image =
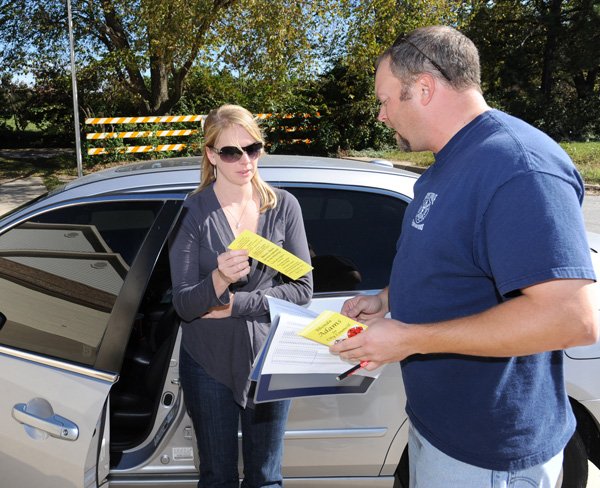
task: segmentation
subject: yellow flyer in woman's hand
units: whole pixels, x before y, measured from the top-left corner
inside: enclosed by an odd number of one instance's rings
[[[286,250],[258,235],[248,230],[243,230],[227,248],[234,250],[241,249],[248,249],[250,257],[259,261],[294,280],[303,276],[313,269],[312,266]]]
[[[367,326],[339,313],[331,311],[324,311],[303,329],[298,334],[306,338],[328,346],[333,344],[339,341],[353,336],[365,330]]]

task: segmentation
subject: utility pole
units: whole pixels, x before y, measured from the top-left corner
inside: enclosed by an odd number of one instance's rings
[[[73,30],[71,8],[71,1],[67,0],[68,28],[69,33],[70,55],[72,86],[72,92],[74,116],[76,156],[77,166],[77,172],[79,177],[83,176],[82,165],[82,159],[80,133],[79,113],[78,104],[77,86],[74,49]]]

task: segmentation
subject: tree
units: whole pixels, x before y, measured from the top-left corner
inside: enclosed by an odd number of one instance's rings
[[[600,64],[600,0],[576,0],[572,1],[554,0],[498,0],[494,2],[480,2],[475,7],[475,14],[466,31],[479,47],[482,60],[482,79],[485,93],[493,103],[542,128],[558,139],[578,139],[596,136],[600,133],[600,124],[596,115],[600,109],[600,88],[598,81]]]
[[[458,24],[461,19],[463,2],[444,0],[372,0],[368,2],[352,0],[347,11],[347,31],[339,38],[345,49],[331,52],[335,58],[333,67],[321,76],[318,84],[316,100],[328,115],[322,123],[322,144],[326,153],[338,150],[376,148],[395,145],[392,132],[377,120],[378,104],[374,94],[375,60],[396,38],[400,33],[409,32],[418,27],[434,24]]]
[[[25,130],[30,120],[30,115],[28,107],[33,97],[33,90],[26,83],[14,81],[7,75],[0,77],[0,119],[5,119],[0,123],[0,127],[6,124],[6,120],[12,120],[17,131],[21,131]]]
[[[249,73],[276,87],[288,78],[314,70],[320,56],[316,51],[322,36],[326,35],[328,22],[334,22],[341,0],[78,0],[73,2],[73,21],[77,43],[77,60],[87,69],[98,68],[105,77],[128,91],[144,114],[167,114],[182,97],[189,72],[196,63],[230,70],[241,78]],[[0,43],[4,44],[4,51],[0,56],[4,69],[28,70],[35,75],[40,70],[59,67],[67,68],[66,10],[61,0],[1,0],[0,15]]]

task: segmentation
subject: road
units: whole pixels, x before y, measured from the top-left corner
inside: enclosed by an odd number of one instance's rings
[[[587,229],[592,232],[600,233],[600,195],[593,195],[587,194],[584,199],[583,207],[584,217]]]

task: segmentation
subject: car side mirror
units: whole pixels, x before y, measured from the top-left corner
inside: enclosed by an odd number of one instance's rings
[[[4,314],[0,312],[0,331],[6,322],[6,316]]]

